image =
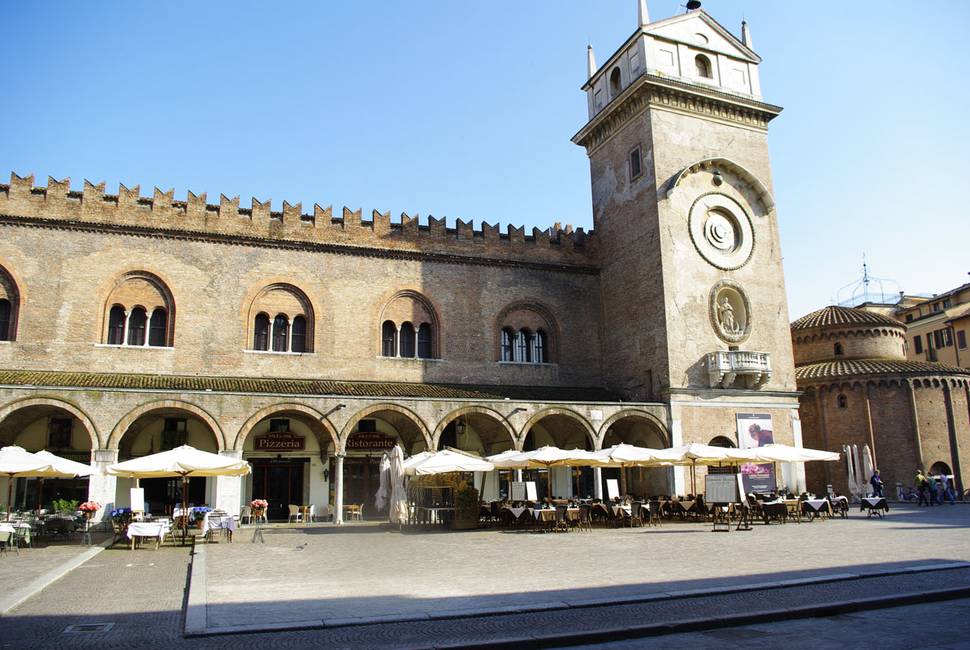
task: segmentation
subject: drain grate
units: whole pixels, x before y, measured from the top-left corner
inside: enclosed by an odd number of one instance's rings
[[[79,633],[108,632],[115,624],[111,622],[106,623],[91,623],[70,625],[64,629],[64,633]]]

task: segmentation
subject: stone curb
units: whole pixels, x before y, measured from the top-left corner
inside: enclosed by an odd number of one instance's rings
[[[395,614],[366,617],[348,617],[213,627],[207,627],[205,614],[206,598],[203,587],[197,586],[197,575],[201,584],[205,584],[205,562],[204,549],[197,547],[193,557],[184,635],[190,637],[278,631],[290,631],[407,622],[456,619],[621,605],[741,593],[750,591],[776,589],[844,581],[945,570],[970,568],[970,562],[963,561],[912,566],[862,573],[837,573],[786,580],[721,586],[688,590],[647,593],[601,600],[556,601],[484,608],[440,610],[433,613]],[[811,611],[841,605],[850,606],[856,603],[892,601],[906,595],[898,595],[883,599],[870,599],[805,607]],[[673,624],[656,624],[640,627],[623,628],[624,631],[647,629],[668,629]],[[596,632],[597,638],[602,640],[609,632]],[[539,638],[529,637],[528,644],[536,644]],[[493,642],[486,642],[480,647],[494,647]],[[638,637],[660,632],[637,633]],[[747,624],[730,622],[729,625]]]
[[[955,588],[897,594],[890,596],[832,602],[824,604],[763,611],[753,614],[726,615],[715,618],[709,617],[685,620],[674,623],[660,623],[609,628],[585,632],[501,638],[482,642],[420,646],[414,648],[432,648],[439,650],[454,648],[474,649],[479,648],[550,648],[568,645],[581,645],[703,631],[757,624],[774,623],[795,619],[828,617],[848,613],[960,598],[970,596],[970,586]]]
[[[0,595],[0,617],[8,614],[11,610],[65,575],[94,557],[111,545],[112,540],[110,538],[73,557],[27,584]]]

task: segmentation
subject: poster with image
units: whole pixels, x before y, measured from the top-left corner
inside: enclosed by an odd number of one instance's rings
[[[736,416],[739,447],[744,448],[760,447],[774,442],[773,437],[771,414],[738,413]],[[741,472],[746,493],[769,493],[775,491],[776,485],[774,464],[756,464],[748,463],[741,466]]]

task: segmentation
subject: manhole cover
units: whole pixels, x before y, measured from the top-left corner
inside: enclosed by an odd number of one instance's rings
[[[103,632],[107,632],[113,627],[114,623],[108,622],[110,623],[93,623],[70,625],[64,629],[64,633],[82,633]]]

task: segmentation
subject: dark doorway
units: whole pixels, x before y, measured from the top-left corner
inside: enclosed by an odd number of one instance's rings
[[[158,478],[156,479],[141,479],[139,485],[144,489],[145,505],[148,512],[158,515],[170,514],[173,507],[182,505],[182,478]],[[189,486],[187,501],[190,506],[199,506],[206,503],[206,479],[201,477],[189,478]]]
[[[363,517],[368,518],[378,518],[386,515],[386,507],[378,512],[375,508],[374,499],[380,487],[380,458],[372,457],[347,457],[344,461],[344,505],[363,504]],[[331,465],[331,472],[335,471],[335,467]]]
[[[269,520],[286,520],[289,513],[288,505],[304,505],[304,476],[305,466],[310,460],[305,458],[288,458],[284,459],[252,459],[253,475],[252,498],[265,499],[269,504],[267,513]]]

